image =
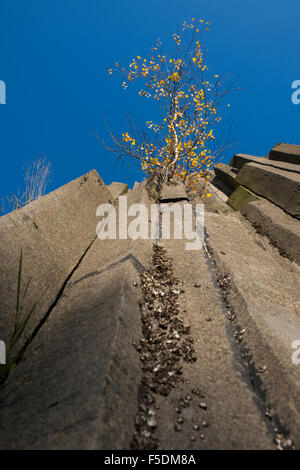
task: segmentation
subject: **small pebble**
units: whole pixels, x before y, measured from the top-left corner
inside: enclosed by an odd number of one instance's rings
[[[153,428],[157,427],[157,422],[155,418],[153,417],[155,416],[151,416],[147,419],[147,423],[149,427]]]
[[[272,419],[272,411],[270,411],[266,410],[265,412],[265,416],[270,419]]]
[[[202,424],[203,427],[208,427],[209,425],[207,421],[203,421]]]
[[[206,410],[207,408],[207,404],[205,402],[201,402],[200,401],[199,406],[201,409],[205,409]]]
[[[175,431],[177,432],[181,432],[182,429],[180,425],[178,424],[177,423],[174,427]]]
[[[204,434],[200,434],[200,439],[203,439],[201,440],[205,439],[205,435]]]

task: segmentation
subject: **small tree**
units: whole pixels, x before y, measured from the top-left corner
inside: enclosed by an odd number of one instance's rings
[[[177,34],[172,35],[175,45],[175,56],[169,57],[162,52],[162,43],[158,41],[150,57],[143,59],[140,55],[133,59],[127,68],[121,67],[117,62],[114,67],[108,69],[109,74],[116,72],[120,73],[124,78],[122,85],[124,89],[138,78],[143,82],[143,86],[139,90],[139,96],[154,100],[161,106],[161,118],[159,122],[146,121],[146,128],[149,132],[139,132],[129,119],[130,129],[119,137],[109,129],[112,138],[114,143],[114,147],[104,145],[107,149],[112,151],[119,157],[127,156],[140,161],[142,169],[148,175],[159,170],[165,180],[170,181],[176,176],[193,186],[201,179],[205,182],[208,178],[208,170],[213,161],[224,150],[221,146],[212,152],[210,142],[215,139],[214,132],[214,127],[221,119],[218,109],[221,100],[230,88],[222,89],[218,74],[213,76],[213,80],[209,80],[206,76],[208,67],[205,63],[203,50],[198,38],[201,30],[209,30],[209,22],[201,20],[197,21],[193,18],[190,24],[183,22],[181,35]],[[184,47],[184,38],[187,32],[190,36],[186,47]]]

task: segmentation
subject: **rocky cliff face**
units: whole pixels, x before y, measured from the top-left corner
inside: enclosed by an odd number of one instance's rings
[[[155,198],[145,182],[135,184],[132,191],[119,182],[106,187],[97,172],[93,171],[21,209],[0,218],[1,247],[0,292],[0,339],[9,344],[16,299],[20,250],[23,255],[21,292],[32,279],[22,306],[25,313],[46,289],[16,349],[23,350],[22,358],[6,380],[3,393],[16,389],[0,406],[0,449],[263,449],[300,447],[300,366],[295,359],[295,341],[300,341],[300,200],[299,147],[282,144],[272,149],[268,158],[237,154],[228,166],[218,166],[209,185],[212,196],[205,201],[205,229],[203,249],[194,251],[186,250],[186,238],[163,238],[162,219],[167,206],[175,204],[184,212],[185,205],[203,203],[201,195],[194,197],[181,186],[176,184],[155,188]],[[128,205],[141,204],[150,216],[153,203],[158,207],[157,226],[149,239],[99,239],[96,235],[98,205],[106,204],[111,214],[116,213],[116,234],[123,223],[119,216],[124,194]],[[179,221],[171,218],[171,228]]]

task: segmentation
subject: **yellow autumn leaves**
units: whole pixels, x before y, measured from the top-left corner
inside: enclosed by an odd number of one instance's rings
[[[213,156],[209,147],[209,142],[214,139],[214,126],[222,118],[217,114],[219,75],[214,75],[214,84],[204,78],[204,74],[207,70],[201,46],[197,36],[203,27],[206,31],[209,27],[209,22],[193,18],[190,23],[184,22],[182,26],[182,33],[173,34],[172,38],[175,42],[175,52],[173,56],[169,57],[161,52],[161,43],[157,44],[148,58],[143,58],[139,55],[130,61],[128,69],[115,62],[115,69],[109,68],[107,73],[111,74],[116,71],[124,77],[122,86],[125,90],[129,84],[136,80],[143,81],[143,86],[138,91],[140,96],[158,101],[163,105],[162,119],[156,122],[146,120],[146,126],[148,130],[156,135],[156,139],[150,139],[133,137],[127,132],[122,133],[122,141],[125,147],[121,146],[128,155],[139,159],[143,170],[149,175],[158,168],[165,170],[169,169],[175,175],[193,185],[198,184],[200,180],[205,183],[208,177],[208,170],[213,161]],[[188,47],[184,48],[184,35],[192,31],[192,40],[186,41]]]

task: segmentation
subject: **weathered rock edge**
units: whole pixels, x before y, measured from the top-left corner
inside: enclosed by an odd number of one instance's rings
[[[5,404],[0,411],[0,421],[6,425],[0,428],[1,449],[127,449],[133,430],[133,417],[136,411],[138,387],[140,383],[140,373],[139,357],[131,344],[140,337],[139,287],[131,287],[138,282],[138,270],[143,267],[143,262],[147,260],[150,243],[136,243],[134,251],[132,243],[126,241],[123,249],[115,251],[112,246],[109,251],[117,258],[108,266],[103,265],[99,251],[102,241],[95,238],[96,216],[93,210],[94,221],[88,227],[92,240],[87,237],[88,244],[74,266],[57,290],[53,292],[54,298],[47,311],[40,317],[35,339],[26,352],[23,360],[10,377],[6,385],[11,391],[18,383],[26,382]],[[145,192],[142,186],[131,192],[134,199],[144,197]],[[97,283],[111,277],[111,283],[104,288]],[[98,271],[91,270],[96,257]],[[84,184],[87,178],[83,177],[77,182]],[[119,258],[124,249],[127,255]],[[78,342],[84,347],[78,351]],[[108,198],[102,202],[111,202],[107,191]],[[93,202],[96,209],[97,196]],[[93,324],[98,314],[99,320]],[[51,209],[51,197],[48,203]]]
[[[274,337],[269,335],[269,331],[265,331],[252,310],[244,290],[244,283],[239,274],[231,269],[231,263],[227,261],[226,253],[220,250],[214,242],[212,233],[208,227],[206,234],[206,245],[210,256],[216,268],[216,279],[223,290],[223,297],[231,320],[235,321],[234,326],[237,342],[242,342],[241,353],[252,377],[253,384],[258,394],[265,403],[265,412],[278,436],[276,442],[278,448],[300,448],[299,436],[300,422],[298,387],[299,381],[297,375],[297,371],[293,365],[287,361],[286,350],[282,356],[279,351]]]
[[[258,232],[267,236],[273,245],[273,246],[277,247],[281,255],[287,257],[292,261],[296,261],[300,265],[300,226],[299,222],[287,214],[280,208],[264,199],[257,199],[259,200],[249,202],[241,208],[241,212],[251,223]]]

